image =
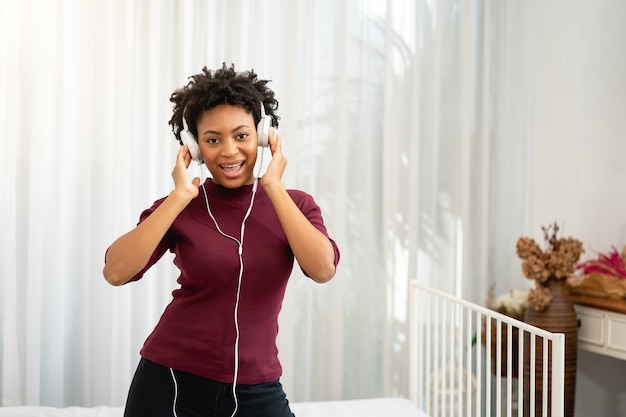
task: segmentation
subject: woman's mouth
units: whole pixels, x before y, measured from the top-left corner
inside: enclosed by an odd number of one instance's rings
[[[226,176],[231,177],[238,175],[240,170],[241,170],[244,165],[245,161],[235,164],[220,164],[219,166]]]

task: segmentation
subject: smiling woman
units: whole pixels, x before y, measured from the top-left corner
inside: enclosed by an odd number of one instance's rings
[[[293,416],[279,380],[282,374],[276,343],[278,319],[287,283],[295,261],[309,277],[318,282],[326,282],[334,276],[339,257],[338,246],[329,237],[318,206],[310,195],[298,190],[287,190],[281,181],[287,162],[275,129],[268,135],[272,159],[260,181],[253,174],[261,132],[255,126],[263,126],[262,117],[271,117],[273,126],[277,126],[277,102],[266,81],[258,79],[254,71],[236,72],[233,66],[221,68],[212,72],[205,68],[186,86],[175,91],[170,100],[175,104],[171,124],[180,141],[181,126],[187,125],[212,178],[201,183],[200,178],[191,179],[187,170],[193,159],[188,143],[179,149],[172,175],[174,182],[173,190],[142,213],[138,226],[114,241],[106,252],[104,276],[113,286],[139,280],[168,250],[175,255],[174,262],[180,271],[172,300],[141,350],[141,359],[131,385],[124,413],[126,417],[167,415],[171,411],[190,416],[222,416],[226,412],[233,416],[268,417]]]

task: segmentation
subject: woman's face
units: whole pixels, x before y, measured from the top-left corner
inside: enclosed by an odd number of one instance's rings
[[[213,177],[213,182],[228,188],[237,188],[254,182],[254,176],[253,171],[257,156],[257,132],[252,114],[242,107],[226,104],[222,104],[202,113],[197,122],[198,140],[199,148],[206,165]]]

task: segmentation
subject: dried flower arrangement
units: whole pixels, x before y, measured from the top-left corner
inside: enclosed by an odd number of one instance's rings
[[[626,246],[624,246],[621,255],[613,245],[611,252],[605,253],[599,252],[597,259],[591,259],[584,262],[580,263],[575,266],[576,270],[586,275],[593,274],[600,274],[609,276],[619,280],[626,280]]]
[[[596,259],[590,259],[584,262],[579,263],[575,267],[577,273],[568,278],[568,282],[571,292],[598,297],[605,297],[617,299],[621,299],[626,298],[626,245],[620,254],[613,245],[611,251],[605,253],[599,252]]]
[[[537,311],[544,311],[550,304],[552,297],[549,288],[545,285],[550,278],[561,279],[566,279],[574,272],[575,266],[584,250],[582,242],[572,237],[559,237],[558,233],[560,229],[556,222],[552,225],[542,227],[546,247],[544,251],[531,237],[520,237],[517,242],[517,256],[523,260],[522,271],[525,277],[535,281],[535,288],[530,291],[527,303]]]

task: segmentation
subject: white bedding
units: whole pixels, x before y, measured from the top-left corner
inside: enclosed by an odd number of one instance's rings
[[[289,404],[296,417],[429,417],[419,410],[414,403],[406,399],[396,398],[378,398],[374,399],[316,402],[298,402]],[[87,408],[75,407],[59,408],[24,406],[20,407],[10,407],[0,408],[0,417],[123,417],[123,407],[108,407],[104,406]]]

